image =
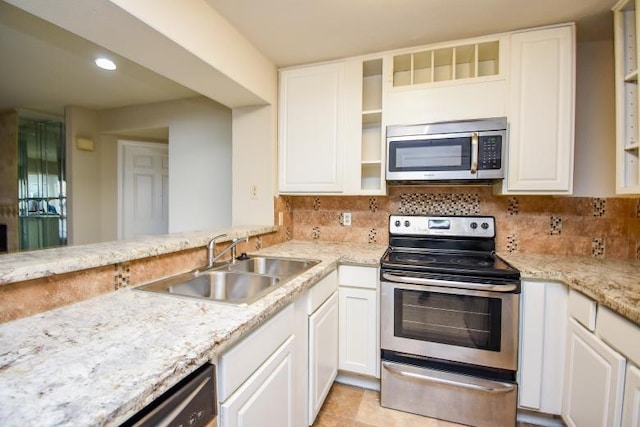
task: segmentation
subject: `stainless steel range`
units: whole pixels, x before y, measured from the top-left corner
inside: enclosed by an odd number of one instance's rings
[[[475,426],[514,426],[516,422],[518,342],[520,275],[518,271],[495,255],[495,221],[493,217],[449,216],[408,216],[390,215],[389,246],[381,261],[381,346],[382,350],[381,391],[382,406]]]

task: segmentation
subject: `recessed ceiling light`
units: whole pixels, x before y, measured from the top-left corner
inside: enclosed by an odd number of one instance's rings
[[[112,61],[106,58],[97,58],[95,61],[96,65],[101,68],[107,70],[116,70],[116,64]]]

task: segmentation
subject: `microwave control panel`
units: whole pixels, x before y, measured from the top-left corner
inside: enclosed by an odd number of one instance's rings
[[[489,136],[480,136],[478,147],[478,169],[483,170],[501,169],[502,151],[502,139],[500,135],[491,135]]]

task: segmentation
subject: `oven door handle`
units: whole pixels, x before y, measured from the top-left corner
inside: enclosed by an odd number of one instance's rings
[[[469,389],[489,393],[507,393],[512,391],[516,388],[516,384],[512,384],[480,379],[482,378],[473,378],[473,382],[463,382],[448,378],[444,378],[412,372],[402,370],[397,368],[386,362],[382,362],[382,366],[392,374],[398,376],[425,382],[431,382],[444,385]]]
[[[484,284],[469,282],[463,282],[442,280],[438,280],[416,277],[399,276],[395,274],[387,273],[382,274],[383,279],[393,282],[399,283],[431,286],[457,288],[461,289],[480,290],[498,292],[512,292],[517,290],[517,284]]]

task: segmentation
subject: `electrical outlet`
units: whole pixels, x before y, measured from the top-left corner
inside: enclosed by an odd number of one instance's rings
[[[351,213],[349,212],[344,212],[342,215],[342,225],[345,226],[351,226]]]
[[[250,198],[253,199],[257,199],[258,195],[258,188],[256,184],[252,184],[250,190]]]
[[[279,226],[283,226],[284,224],[284,219],[283,212],[278,212],[278,224]]]

